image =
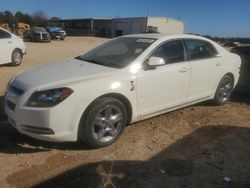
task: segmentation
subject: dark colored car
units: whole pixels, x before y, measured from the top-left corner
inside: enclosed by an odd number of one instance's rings
[[[58,27],[46,27],[46,29],[50,34],[52,39],[59,39],[64,40],[66,36],[66,33],[62,28]]]
[[[235,47],[231,49],[231,52],[234,53],[238,54],[241,58],[242,62],[241,66],[239,82],[238,86],[242,89],[250,91],[250,46],[246,46],[242,47]]]
[[[32,28],[24,33],[24,39],[27,39],[31,41],[45,42],[49,42],[51,41],[51,37],[49,32],[47,32],[47,30],[43,27],[32,27]]]

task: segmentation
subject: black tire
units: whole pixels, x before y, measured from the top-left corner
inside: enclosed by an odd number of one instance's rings
[[[78,138],[92,148],[99,148],[107,146],[113,143],[119,138],[123,131],[126,126],[128,118],[127,115],[127,111],[125,105],[120,101],[114,98],[108,97],[103,97],[98,99],[90,105],[86,111],[83,115],[80,122],[78,133]],[[96,122],[98,123],[94,123],[94,119]]]
[[[216,105],[222,105],[228,102],[230,99],[233,89],[234,85],[234,81],[233,77],[229,75],[225,75],[221,80],[218,86],[214,97],[213,102]]]
[[[12,56],[10,57],[12,57],[12,61],[10,65],[13,66],[18,66],[22,63],[23,55],[21,51],[22,50],[16,49],[12,52]]]
[[[59,39],[64,40],[66,38],[63,36]]]

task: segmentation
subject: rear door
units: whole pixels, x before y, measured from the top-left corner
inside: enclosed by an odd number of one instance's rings
[[[189,97],[189,101],[192,101],[210,97],[218,83],[222,74],[222,70],[223,62],[221,57],[215,47],[209,42],[204,40],[192,39],[186,39],[185,42],[186,47],[189,61],[191,65],[192,70],[190,84]]]

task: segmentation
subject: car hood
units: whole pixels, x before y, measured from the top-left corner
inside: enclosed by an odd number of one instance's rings
[[[66,60],[58,62],[42,65],[38,67],[27,70],[23,72],[16,76],[14,80],[12,81],[14,85],[22,87],[25,90],[34,87],[38,88],[43,87],[51,87],[73,83],[81,81],[85,81],[104,77],[109,75],[113,72],[117,70],[117,69],[107,67],[75,59],[69,59],[71,60]]]

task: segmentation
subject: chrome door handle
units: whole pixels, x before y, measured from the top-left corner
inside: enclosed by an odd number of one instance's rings
[[[222,64],[222,62],[218,62],[217,61],[216,66],[221,66]]]
[[[182,73],[190,71],[189,70],[189,68],[185,67],[183,67],[178,71]]]
[[[12,41],[8,41],[8,43],[12,43]]]

